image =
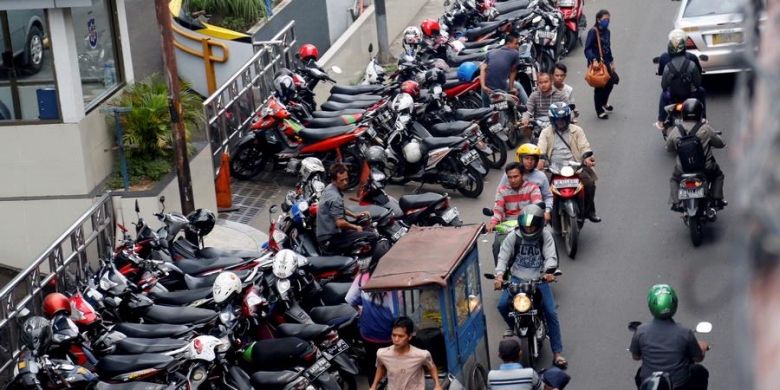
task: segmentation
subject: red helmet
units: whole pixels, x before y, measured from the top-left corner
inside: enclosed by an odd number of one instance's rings
[[[64,295],[60,293],[49,293],[45,298],[43,302],[43,311],[47,318],[52,318],[56,313],[65,310],[69,316],[71,312],[71,306],[68,298]]]
[[[303,44],[299,49],[298,53],[301,60],[304,61],[311,59],[317,60],[319,56],[318,50],[316,46],[312,44]]]
[[[400,89],[402,93],[408,94],[413,98],[417,98],[420,93],[420,89],[419,84],[415,81],[411,80],[407,80],[402,83]]]
[[[438,21],[429,18],[424,20],[421,24],[421,29],[424,36],[429,37],[440,34],[440,25]]]

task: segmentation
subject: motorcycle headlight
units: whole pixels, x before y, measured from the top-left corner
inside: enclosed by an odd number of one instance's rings
[[[523,313],[529,311],[532,305],[531,299],[524,293],[518,293],[513,299],[513,304],[515,311]]]

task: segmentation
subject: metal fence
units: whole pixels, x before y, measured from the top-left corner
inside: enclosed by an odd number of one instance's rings
[[[96,265],[98,257],[110,257],[115,239],[115,222],[112,198],[107,193],[100,198],[35,260],[0,290],[0,363],[0,384],[10,378],[11,367],[19,353],[19,331],[18,320],[26,309],[33,314],[41,314],[43,297],[49,292],[65,290],[67,283],[80,283],[85,280],[88,264]]]
[[[203,102],[207,120],[209,140],[212,148],[215,176],[218,172],[222,153],[230,151],[231,147],[235,145],[252,122],[253,116],[259,111],[263,104],[273,92],[273,76],[281,68],[292,67],[294,59],[292,48],[296,43],[294,28],[295,21],[291,21],[276,35],[269,41],[253,42],[255,53],[251,59],[232,76],[213,94]]]

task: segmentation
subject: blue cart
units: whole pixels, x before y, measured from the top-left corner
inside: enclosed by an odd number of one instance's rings
[[[370,280],[363,288],[368,291],[391,292],[397,312],[414,319],[417,330],[411,344],[430,351],[439,370],[443,386],[453,390],[463,389],[476,390],[487,389],[487,375],[489,364],[486,321],[483,309],[480,281],[480,272],[477,240],[483,228],[482,224],[457,227],[414,227],[394,245],[380,261]],[[433,388],[430,379],[427,388]]]

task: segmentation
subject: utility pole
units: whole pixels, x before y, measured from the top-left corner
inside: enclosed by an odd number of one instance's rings
[[[191,177],[187,155],[187,149],[184,125],[181,118],[180,87],[174,50],[170,11],[168,7],[169,0],[155,0],[156,14],[161,31],[162,53],[166,78],[169,90],[169,107],[171,118],[174,143],[175,160],[182,211],[185,215],[194,210],[194,204]]]
[[[377,55],[378,59],[381,64],[387,64],[392,60],[389,51],[389,45],[386,13],[385,0],[375,0],[375,20],[377,29],[378,51]]]

